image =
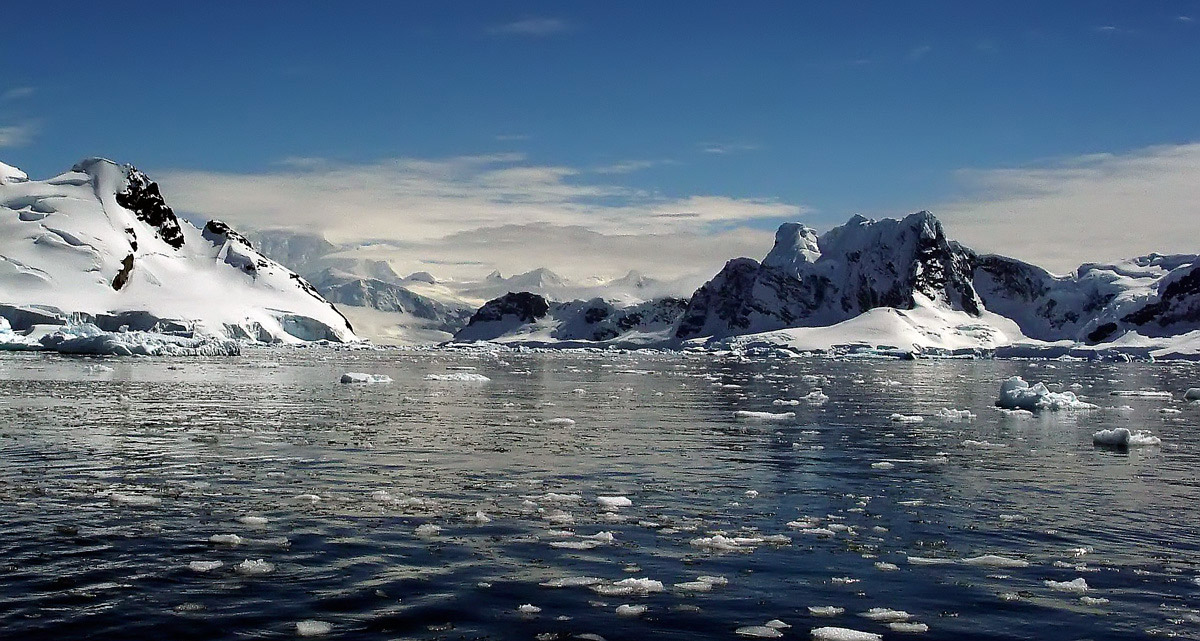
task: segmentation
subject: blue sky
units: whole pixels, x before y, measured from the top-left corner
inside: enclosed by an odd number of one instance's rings
[[[498,167],[557,168],[557,184],[613,187],[572,193],[569,202],[622,206],[682,202],[697,196],[791,205],[791,210],[764,209],[761,215],[705,216],[706,231],[770,229],[782,219],[799,217],[822,229],[859,211],[876,216],[976,201],[995,188],[997,169],[1068,171],[1081,162],[1117,162],[1200,141],[1200,2],[836,2],[830,3],[578,2],[263,2],[133,3],[62,2],[52,11],[28,2],[5,7],[5,37],[0,40],[0,158],[37,176],[53,175],[85,155],[101,155],[136,164],[180,187],[186,209],[217,216],[229,204],[188,186],[204,179],[260,178],[323,167],[371,167],[394,158],[456,164],[452,159],[490,157]],[[288,226],[287,216],[242,224]],[[403,241],[401,224],[378,235]],[[515,216],[516,225],[558,220]],[[665,231],[609,228],[601,233]]]

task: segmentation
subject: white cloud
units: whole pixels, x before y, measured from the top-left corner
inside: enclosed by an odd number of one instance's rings
[[[676,164],[672,160],[626,160],[593,168],[591,171],[600,174],[625,174],[640,171],[658,166],[669,164]]]
[[[26,145],[31,142],[36,131],[36,126],[30,123],[6,126],[0,126],[0,148],[13,147],[20,147]]]
[[[700,151],[704,153],[724,155],[725,154],[744,152],[759,150],[762,146],[752,143],[724,143],[704,142],[699,144]]]
[[[803,207],[766,198],[736,198],[718,195],[695,195],[671,198],[593,179],[600,176],[569,167],[532,164],[518,153],[454,157],[436,160],[403,158],[351,166],[312,158],[294,159],[267,172],[244,174],[177,170],[154,173],[172,207],[197,218],[218,218],[244,228],[282,228],[322,232],[335,242],[361,243],[385,239],[401,250],[392,254],[400,261],[411,250],[410,260],[456,262],[467,258],[482,265],[459,268],[457,274],[424,266],[418,268],[446,275],[479,275],[496,267],[507,273],[544,265],[570,276],[618,275],[634,267],[654,275],[675,276],[713,270],[733,255],[728,250],[757,247],[751,254],[758,258],[770,248],[770,233],[745,229],[749,225],[769,226],[780,219],[796,219],[808,210]]]
[[[35,92],[35,88],[31,86],[19,86],[7,90],[0,94],[0,102],[6,102],[26,98],[32,96]]]
[[[542,17],[533,17],[497,25],[488,28],[490,33],[498,35],[505,35],[543,37],[559,34],[570,30],[571,26],[567,21],[558,18]]]
[[[958,173],[968,191],[965,197],[940,205],[935,211],[947,226],[947,234],[978,250],[1010,255],[1064,274],[1084,262],[1115,260],[1157,251],[1164,253],[1200,253],[1200,242],[1196,229],[1200,216],[1200,143],[1148,147],[1121,154],[1093,154],[1060,160],[1039,166],[983,170],[965,170]]]

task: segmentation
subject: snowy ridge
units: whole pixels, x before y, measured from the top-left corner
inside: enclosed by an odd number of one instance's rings
[[[219,221],[210,221],[202,230],[177,217],[163,198],[156,183],[131,166],[93,157],[76,165],[71,171],[44,181],[29,181],[6,165],[0,183],[0,313],[13,331],[29,333],[37,325],[94,324],[100,331],[135,330],[274,342],[331,341],[342,342],[358,340],[346,319],[298,275],[253,249],[248,240]]]
[[[1035,266],[1003,256],[980,255],[947,238],[940,222],[930,212],[919,212],[900,219],[871,220],[858,216],[822,235],[797,222],[780,226],[774,246],[762,262],[736,257],[694,293],[681,313],[662,299],[644,303],[658,309],[654,331],[602,324],[619,307],[599,299],[551,305],[544,297],[531,293],[507,294],[484,305],[456,340],[555,345],[583,342],[685,348],[806,352],[968,355],[1028,357],[1067,355],[1088,358],[1200,358],[1200,258],[1194,255],[1151,255],[1111,264],[1086,264],[1069,276],[1057,276]]]

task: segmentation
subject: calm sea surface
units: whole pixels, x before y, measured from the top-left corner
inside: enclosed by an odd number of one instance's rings
[[[1133,639],[1153,636],[1200,637],[1200,406],[1181,401],[1185,388],[1200,387],[1200,368],[1193,364],[1117,364],[1007,361],[745,360],[693,355],[612,355],[295,350],[278,348],[220,360],[75,359],[35,354],[0,354],[0,639],[271,639],[313,635],[334,639],[736,639],[751,634],[806,640],[814,627],[837,626],[899,639]],[[1101,410],[1013,417],[992,408],[1000,382],[1013,375],[1075,390]],[[1092,432],[1116,426],[1151,431],[1163,444],[1122,452],[1093,447]],[[389,375],[391,384],[340,385],[345,371]],[[488,382],[425,379],[430,375],[483,374]],[[795,414],[773,420],[734,417],[737,411]],[[941,408],[972,411],[974,420],[939,418]],[[1169,391],[1174,397],[1110,395],[1114,391]],[[816,616],[809,608],[831,607],[834,616]]]

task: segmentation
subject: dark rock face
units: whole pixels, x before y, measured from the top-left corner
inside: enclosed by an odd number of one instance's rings
[[[134,213],[138,219],[156,229],[157,234],[162,240],[175,249],[181,248],[185,240],[177,218],[172,209],[167,205],[160,192],[158,185],[141,172],[129,164],[126,168],[127,176],[127,187],[115,195],[118,204]]]
[[[111,284],[114,290],[120,290],[126,284],[134,266],[134,254],[129,254],[122,260],[122,267],[115,276]]]
[[[549,311],[549,303],[545,298],[539,295],[526,292],[510,293],[484,304],[470,319],[468,326],[479,323],[499,321],[508,316],[513,316],[525,323],[533,322],[546,316]]]
[[[1170,335],[1169,328],[1176,325],[1185,323],[1194,328],[1200,321],[1200,265],[1194,264],[1191,268],[1160,286],[1159,300],[1123,317],[1121,321],[1137,327],[1140,333],[1150,336]]]
[[[918,293],[939,304],[977,316],[983,312],[971,280],[974,253],[946,239],[941,223],[926,211],[900,220],[870,221],[860,216],[818,239],[810,229],[792,223],[782,226],[776,237],[776,245],[762,265],[745,257],[728,262],[719,274],[694,293],[676,333],[677,338],[716,337],[804,326],[832,325],[878,307],[913,309]]]
[[[247,248],[252,248],[252,244],[246,237],[234,230],[222,221],[213,219],[207,222],[202,231],[202,237],[216,245],[231,241],[239,243],[243,245]]]

